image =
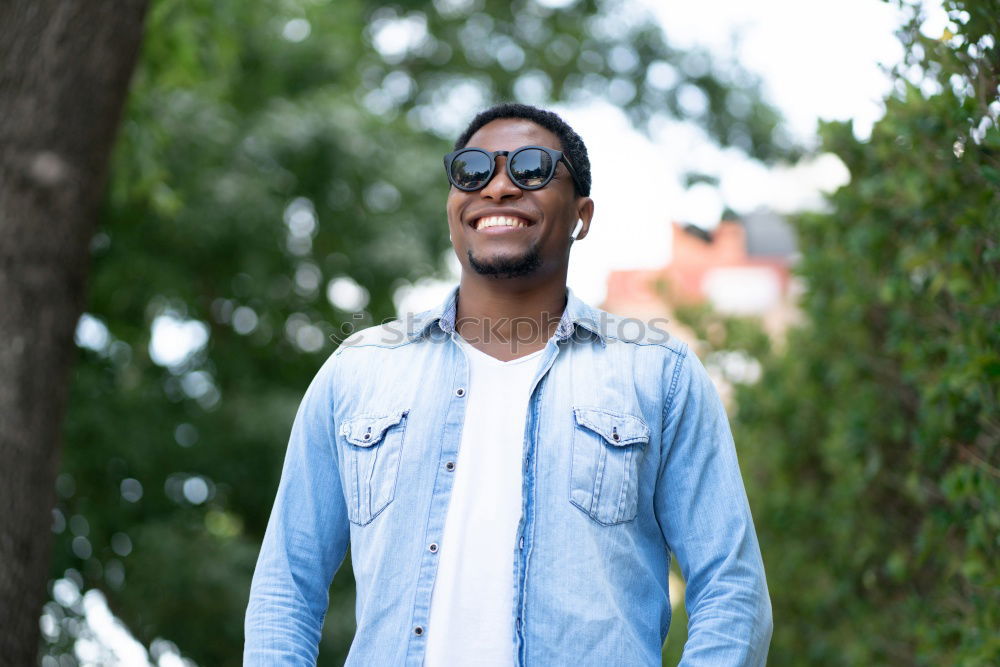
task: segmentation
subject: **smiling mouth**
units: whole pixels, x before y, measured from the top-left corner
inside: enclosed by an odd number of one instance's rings
[[[476,220],[471,223],[472,228],[477,231],[488,229],[494,229],[497,231],[527,228],[533,224],[525,219],[509,216],[486,216]]]

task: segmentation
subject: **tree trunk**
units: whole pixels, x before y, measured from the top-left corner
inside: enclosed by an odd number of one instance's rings
[[[39,616],[46,593],[52,538],[50,526],[61,433],[71,367],[75,357],[74,331],[84,305],[90,241],[94,233],[103,196],[110,152],[142,36],[147,0],[3,0],[0,4],[0,477],[0,666],[38,664]]]

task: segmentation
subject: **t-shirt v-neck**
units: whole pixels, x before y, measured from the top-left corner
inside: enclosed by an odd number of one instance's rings
[[[496,358],[477,348],[456,333],[455,338],[458,343],[471,354],[477,355],[482,359],[489,362],[503,366],[516,364],[524,362],[539,356],[544,351],[544,347],[540,349],[521,357],[505,361]]]
[[[454,478],[445,524],[436,554],[439,560],[426,631],[427,639],[424,667],[447,667],[451,665],[474,665],[478,667],[507,667],[515,662],[513,640],[513,577],[517,527],[522,513],[523,451],[528,399],[543,349],[506,362],[480,351],[456,334],[456,342],[467,352],[469,376],[464,395],[465,417],[459,452],[451,473]]]

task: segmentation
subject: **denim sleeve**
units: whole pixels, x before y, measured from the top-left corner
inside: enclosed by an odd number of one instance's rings
[[[772,632],[771,604],[758,542],[739,466],[728,418],[720,398],[703,364],[688,348],[667,380],[671,386],[663,420],[663,451],[654,499],[656,515],[669,550],[675,555],[686,582],[686,607],[688,614],[688,635],[680,665],[686,667],[701,665],[765,665]]]
[[[332,577],[344,559],[349,540],[349,527],[338,467],[333,406],[335,356],[331,355],[315,376],[299,405],[292,427],[277,492],[253,576],[245,621],[244,665],[315,665]]]

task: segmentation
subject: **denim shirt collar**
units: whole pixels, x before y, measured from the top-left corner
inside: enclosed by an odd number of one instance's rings
[[[566,304],[553,338],[559,343],[570,338],[578,328],[591,333],[605,346],[607,337],[601,330],[599,324],[601,320],[599,311],[590,306],[578,298],[568,284],[565,289],[566,297]],[[454,331],[459,285],[455,285],[449,292],[445,299],[437,306],[414,316],[415,321],[408,336],[411,342],[429,334],[435,324],[445,333],[449,335]]]

